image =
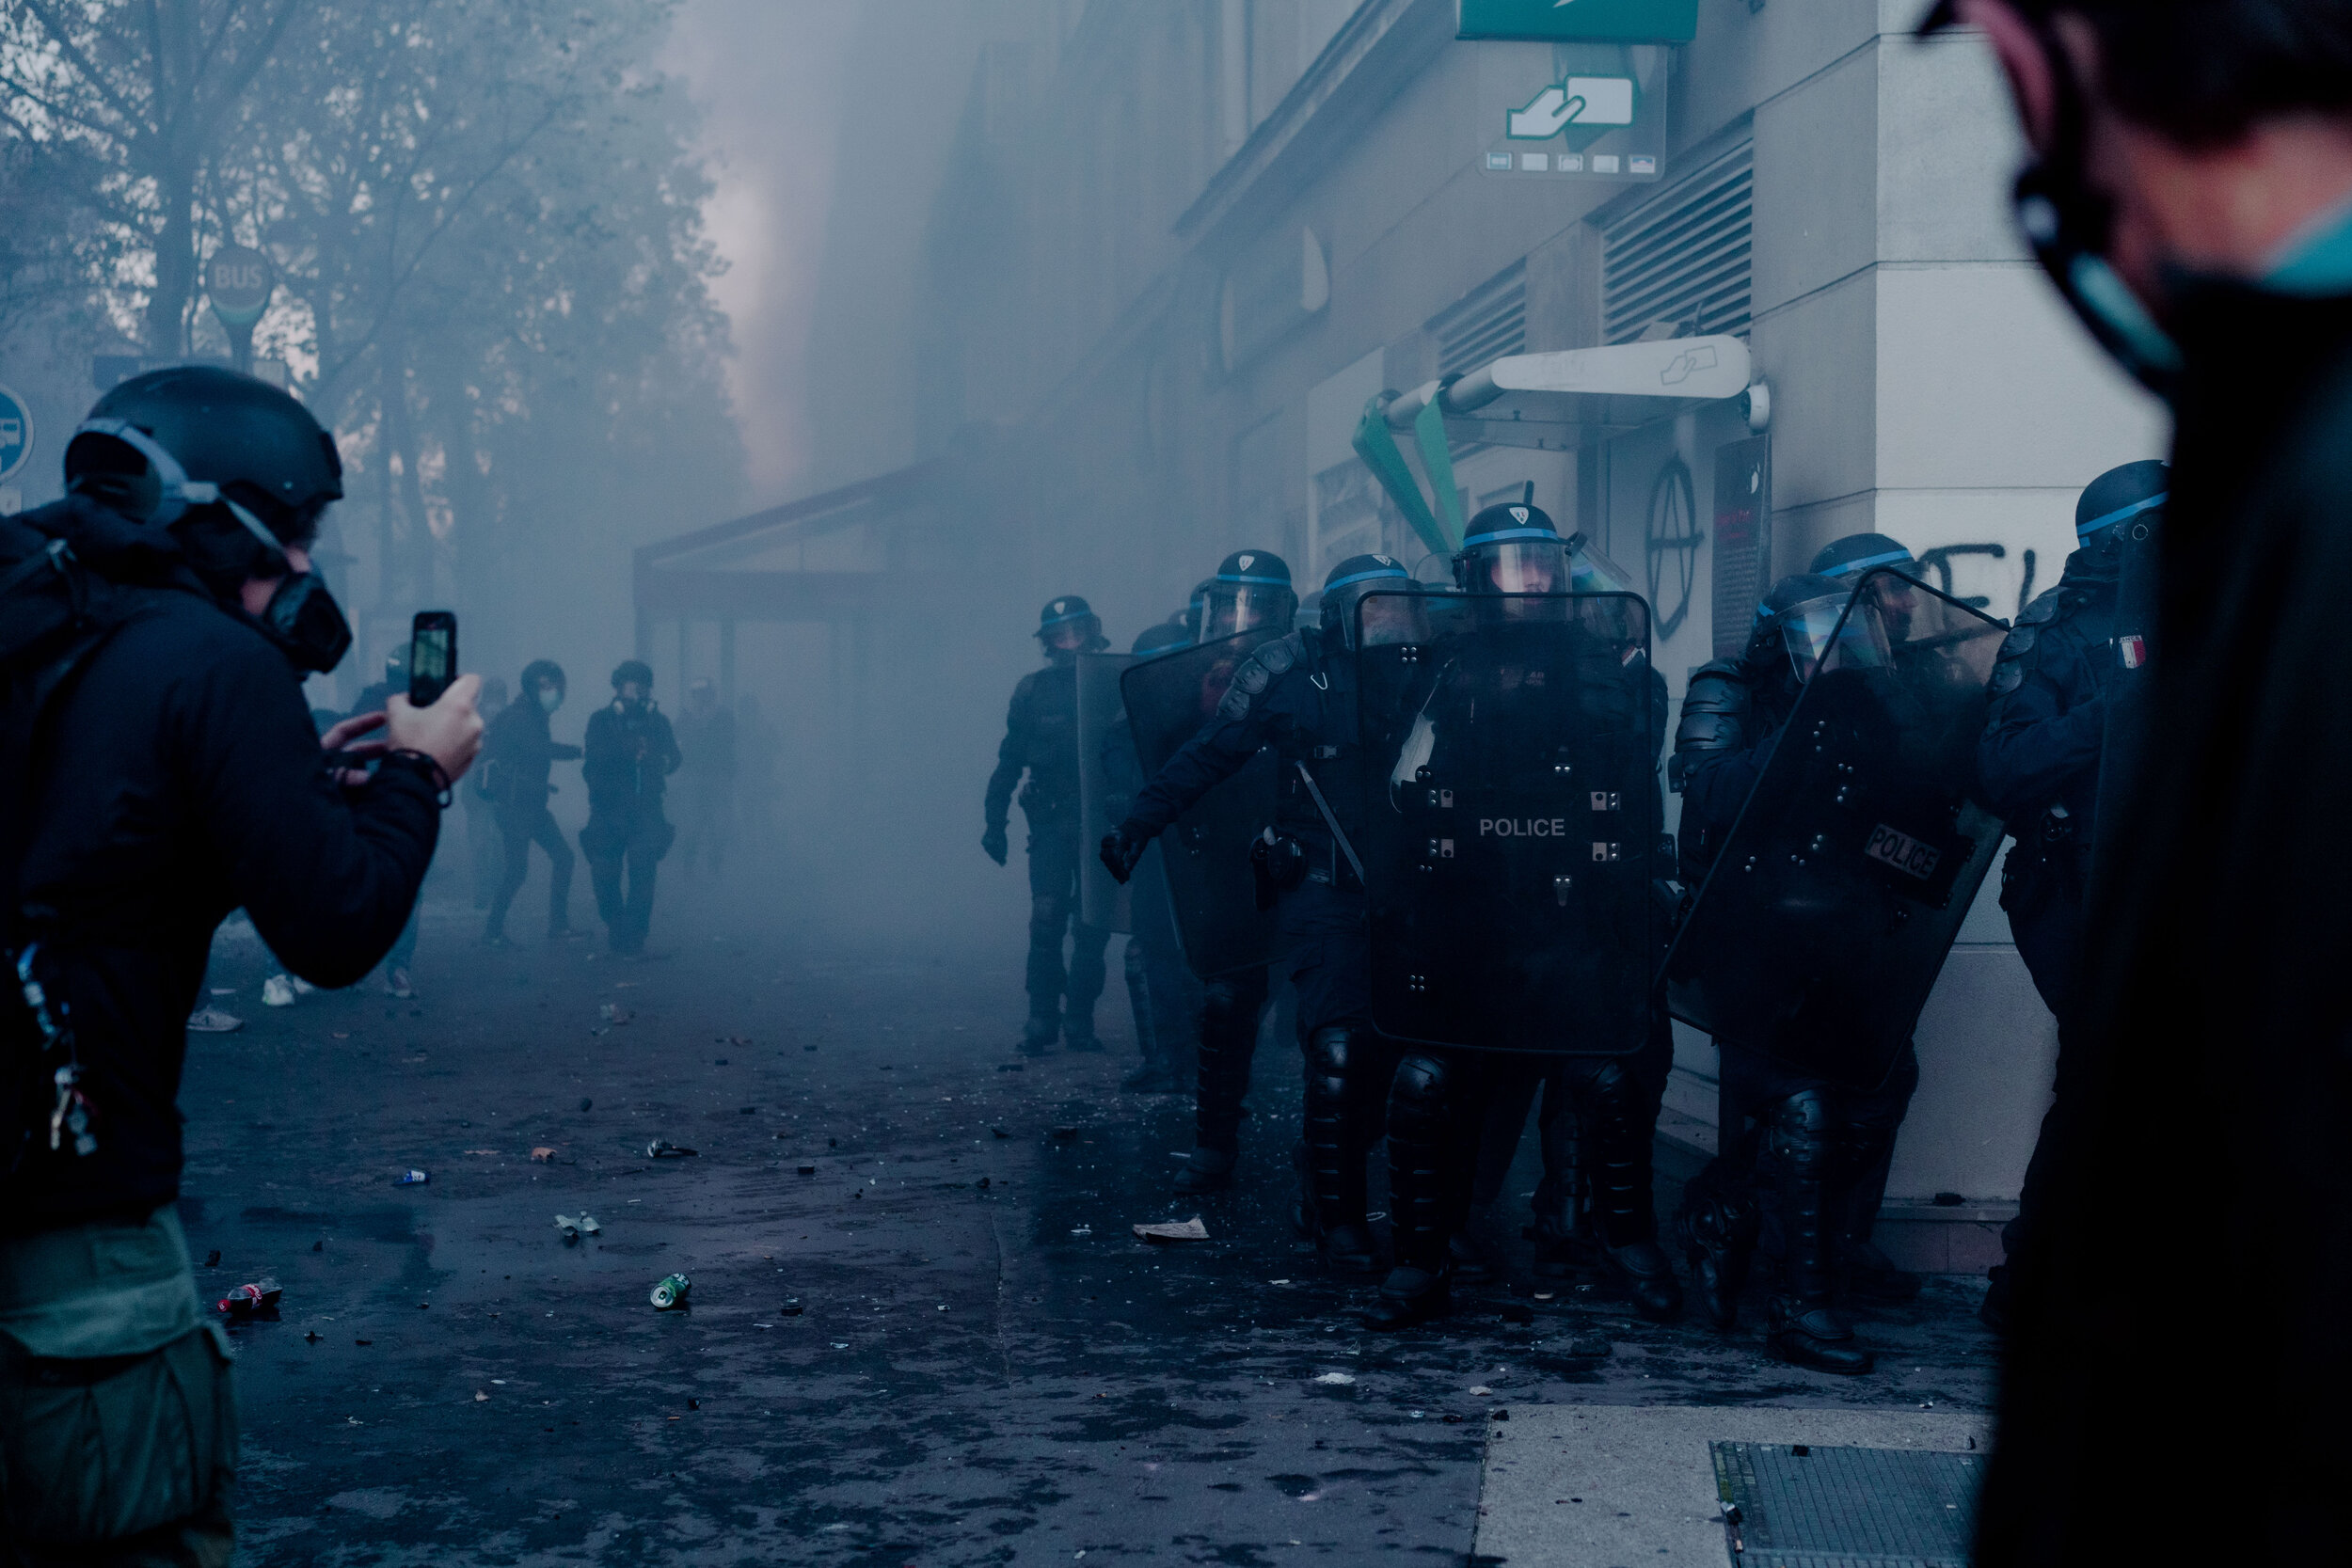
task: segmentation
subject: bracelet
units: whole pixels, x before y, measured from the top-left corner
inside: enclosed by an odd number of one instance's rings
[[[437,805],[446,810],[453,801],[452,783],[438,762],[429,754],[413,749],[402,749],[386,752],[381,761],[385,763],[404,762],[420,771],[432,783]]]

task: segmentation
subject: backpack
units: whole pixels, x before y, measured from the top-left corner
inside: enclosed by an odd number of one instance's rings
[[[0,915],[0,1179],[13,1175],[40,1147],[86,1158],[98,1148],[89,1103],[82,1090],[69,1007],[48,994],[42,981],[44,911],[23,905],[16,880],[33,829],[30,817],[43,723],[90,658],[120,628],[159,605],[161,594],[200,586],[173,561],[177,546],[132,531],[135,527],[85,501],[69,500],[37,513],[0,518],[0,883],[8,893]],[[135,574],[126,581],[95,569],[85,554],[93,554]]]

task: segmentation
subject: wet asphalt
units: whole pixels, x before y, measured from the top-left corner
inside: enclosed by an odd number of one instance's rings
[[[484,950],[463,901],[429,903],[413,1003],[390,1000],[376,982],[266,1009],[259,945],[224,939],[212,975],[246,1029],[194,1040],[182,1102],[189,1122],[183,1214],[206,1299],[267,1275],[285,1287],[277,1318],[234,1325],[245,1442],[238,1502],[242,1564],[858,1564],[1465,1562],[1471,1546],[1487,1424],[1497,1408],[1563,1402],[1981,1407],[1990,1396],[1993,1348],[1972,1315],[1980,1282],[1934,1280],[1919,1304],[1866,1320],[1883,1370],[1855,1381],[1767,1361],[1756,1336],[1643,1323],[1595,1281],[1538,1279],[1518,1228],[1537,1170],[1531,1133],[1490,1235],[1505,1262],[1494,1282],[1461,1289],[1450,1321],[1390,1338],[1359,1328],[1372,1280],[1327,1272],[1288,1227],[1298,1062],[1288,1041],[1261,1047],[1237,1189],[1181,1201],[1169,1185],[1190,1136],[1189,1100],[1120,1092],[1134,1054],[1114,946],[1103,1053],[1021,1056],[1019,927],[930,949],[827,932],[812,916],[733,922],[674,895],[658,914],[652,959],[617,961],[590,942]],[[1199,1215],[1209,1240],[1152,1245],[1130,1226]],[[655,1311],[647,1292],[669,1273],[691,1277],[690,1310]],[[1661,1145],[1661,1208],[1696,1160]],[[587,1211],[602,1233],[567,1243],[554,1218]],[[699,1151],[648,1159],[655,1139]]]

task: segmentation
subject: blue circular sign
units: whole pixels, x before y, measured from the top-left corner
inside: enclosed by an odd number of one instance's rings
[[[28,404],[7,387],[0,387],[0,483],[12,478],[30,456],[34,441],[34,429]]]

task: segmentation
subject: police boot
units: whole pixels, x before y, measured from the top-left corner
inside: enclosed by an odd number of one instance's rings
[[[1602,1270],[1644,1317],[1658,1323],[1678,1315],[1684,1297],[1668,1258],[1657,1244],[1650,1154],[1656,1108],[1643,1083],[1623,1063],[1612,1061],[1597,1069],[1590,1080],[1593,1224],[1600,1236]]]
[[[1366,1326],[1376,1332],[1394,1332],[1442,1317],[1451,1310],[1449,1266],[1441,1266],[1434,1272],[1400,1262],[1383,1280],[1365,1319]]]
[[[1839,1375],[1859,1375],[1872,1370],[1875,1357],[1857,1344],[1852,1331],[1832,1308],[1833,1243],[1826,1180],[1833,1159],[1829,1103],[1820,1092],[1808,1089],[1781,1101],[1772,1111],[1767,1150],[1778,1180],[1773,1183],[1785,1245],[1782,1288],[1771,1300],[1767,1340],[1774,1355],[1785,1362]]]
[[[1844,1180],[1836,1210],[1842,1217],[1837,1251],[1840,1289],[1851,1298],[1878,1305],[1900,1306],[1916,1300],[1924,1285],[1920,1275],[1901,1269],[1869,1239],[1884,1190],[1886,1169],[1891,1157],[1895,1128],[1871,1122],[1845,1129]]]
[[[1536,1244],[1536,1257],[1532,1269],[1538,1276],[1552,1279],[1567,1278],[1592,1264],[1597,1244],[1590,1233],[1564,1213],[1544,1213],[1523,1230],[1523,1237]]]
[[[1060,1033],[1060,1019],[1057,1013],[1033,1011],[1025,1023],[1019,1049],[1023,1055],[1032,1057],[1043,1056]]]
[[[1468,1282],[1485,1281],[1495,1276],[1502,1266],[1498,1250],[1479,1232],[1487,1212],[1486,1205],[1473,1205],[1458,1227],[1448,1236],[1447,1250],[1454,1276]]]
[[[1683,1291],[1665,1252],[1652,1240],[1641,1240],[1619,1246],[1602,1248],[1602,1267],[1618,1290],[1628,1297],[1641,1316],[1653,1322],[1670,1322],[1679,1314],[1683,1304]]]
[[[1187,1158],[1185,1166],[1177,1176],[1174,1185],[1178,1194],[1196,1195],[1223,1190],[1231,1186],[1237,1155],[1236,1149],[1215,1148],[1203,1145],[1196,1147]]]
[[[1757,1231],[1758,1213],[1747,1180],[1719,1155],[1687,1187],[1676,1222],[1692,1272],[1700,1312],[1714,1328],[1726,1333],[1736,1327],[1739,1299],[1745,1283]]]

